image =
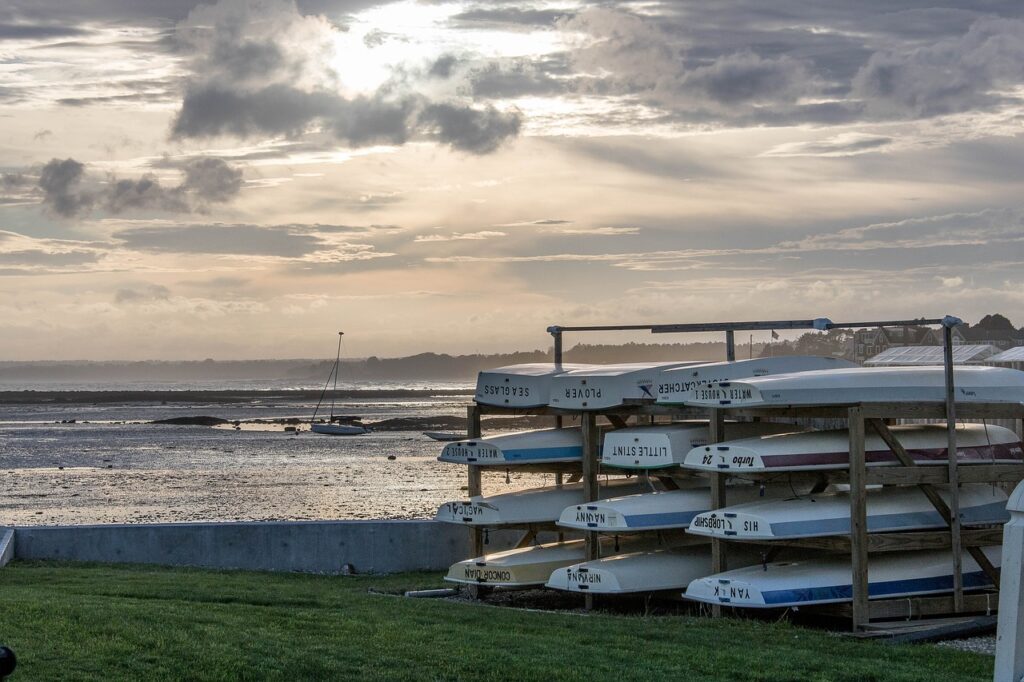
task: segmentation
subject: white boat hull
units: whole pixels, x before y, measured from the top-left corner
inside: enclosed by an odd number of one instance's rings
[[[789,405],[802,406],[894,402],[928,402],[941,403],[945,401],[945,375],[943,367],[865,367],[784,374],[759,378],[720,382],[688,391],[683,398],[684,404],[698,406],[774,406]],[[960,402],[999,402],[1024,403],[1024,372],[1006,368],[974,366],[959,366],[954,369],[955,401]]]
[[[481,465],[500,465],[534,463],[571,462],[580,461],[582,456],[582,434],[579,428],[543,429],[505,434],[484,438],[451,442],[444,447],[438,461],[454,463]]]
[[[660,363],[631,363],[595,366],[585,369],[571,371],[552,378],[548,405],[561,409],[587,411],[613,408],[631,401],[655,402],[657,379],[663,370],[706,363],[686,362],[664,362]]]
[[[564,591],[599,594],[624,594],[683,590],[692,581],[706,575],[712,569],[710,545],[700,545],[624,554],[576,564],[553,571],[547,583],[547,587]],[[759,553],[741,547],[730,550],[729,559],[735,565],[748,565],[759,561]]]
[[[560,526],[587,531],[610,532],[635,532],[653,530],[687,528],[695,517],[711,508],[711,496],[709,487],[647,493],[613,498],[565,507],[556,523]],[[756,485],[740,485],[730,487],[728,493],[729,499],[748,501],[758,499],[762,496],[761,487]],[[789,486],[766,486],[763,491],[764,495],[778,497],[793,494]]]
[[[658,376],[656,387],[656,402],[660,404],[675,405],[683,404],[692,390],[717,382],[782,374],[858,367],[855,363],[836,358],[812,356],[781,356],[726,362],[712,363],[664,370]]]
[[[558,366],[548,363],[532,363],[497,368],[479,372],[474,399],[478,404],[516,408],[526,408],[547,406],[550,394],[552,378],[568,371],[585,369],[592,366],[583,364],[565,364]]]
[[[688,532],[692,534],[739,540],[764,540],[789,539],[846,534],[850,532],[850,499],[848,493],[831,493],[781,500],[763,501],[734,505],[700,514],[693,519]],[[867,532],[891,532],[946,527],[946,523],[918,487],[869,490],[867,494]],[[966,484],[961,487],[959,497],[962,523],[968,525],[1005,523],[1009,517],[1006,507],[1007,496],[1002,490],[985,484]],[[948,489],[938,488],[939,495],[948,502]]]
[[[327,435],[339,436],[350,435],[359,435],[369,433],[369,429],[361,426],[338,424],[312,424],[310,428],[311,432]]]
[[[514,549],[465,560],[452,565],[444,579],[451,582],[499,587],[524,587],[545,585],[553,570],[585,560],[585,540],[572,540]],[[624,541],[619,548],[622,552],[653,548],[652,541]],[[600,543],[602,552],[615,553],[615,543],[609,540]]]
[[[684,596],[695,601],[739,607],[762,608],[793,607],[846,602],[852,601],[852,571],[849,557],[811,559],[789,562],[777,562],[737,569],[697,579],[689,584]],[[949,593],[953,590],[952,556],[949,551],[920,551],[872,555],[869,561],[869,599],[896,598]],[[964,590],[986,589],[991,583],[970,555],[964,552],[962,563]],[[1001,547],[987,547],[982,550],[995,567],[1000,567]]]
[[[680,466],[693,448],[708,444],[708,427],[706,422],[682,422],[677,424],[633,427],[611,431],[605,435],[602,450],[602,465],[626,469],[643,470]],[[736,439],[765,435],[799,431],[803,428],[794,425],[765,422],[726,422],[725,427],[725,438]]]
[[[849,467],[849,436],[846,430],[827,431],[777,435],[730,441],[694,448],[686,457],[683,465],[687,468],[708,471],[739,473],[841,469]],[[974,424],[962,424],[957,427],[957,456],[960,463],[1020,463],[1024,457],[1021,442],[1013,432],[1003,427]],[[947,433],[945,425],[898,425],[889,429],[916,463],[922,465],[945,465],[947,461]],[[877,434],[869,431],[865,440],[865,458],[868,466],[897,465],[899,461]]]
[[[550,487],[531,489],[487,497],[475,497],[467,501],[453,501],[442,504],[435,515],[435,521],[475,526],[491,526],[515,524],[550,523],[558,519],[563,510],[568,506],[580,503],[584,500],[584,489],[582,484],[568,484],[561,487]],[[615,479],[599,487],[599,494],[602,498],[651,491],[651,485],[634,478],[630,479]]]

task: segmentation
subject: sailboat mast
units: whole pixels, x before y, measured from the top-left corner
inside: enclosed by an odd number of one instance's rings
[[[343,332],[338,331],[339,338],[335,364],[334,369],[334,382],[332,394],[330,417],[330,423],[333,423],[335,399],[337,390],[337,385],[338,375],[340,372],[340,352],[341,352]]]

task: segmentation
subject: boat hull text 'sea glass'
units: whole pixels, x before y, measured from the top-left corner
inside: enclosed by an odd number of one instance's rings
[[[557,366],[549,363],[533,363],[503,367],[481,371],[478,376],[475,394],[475,403],[482,405],[516,408],[531,408],[547,406],[553,378],[567,371],[581,370],[592,366],[583,364],[565,364]]]
[[[944,367],[886,367],[874,368],[854,368],[785,374],[716,383],[689,391],[683,398],[684,404],[693,406],[732,407],[786,405],[803,406],[872,403],[919,402],[943,403],[946,398]],[[956,402],[997,402],[1024,403],[1024,372],[1007,368],[972,366],[961,366],[954,369],[955,398]]]
[[[579,462],[582,456],[582,431],[578,428],[544,429],[511,433],[477,439],[470,439],[448,443],[437,460],[452,463],[482,465],[500,465],[538,463]]]
[[[736,361],[701,364],[663,370],[657,376],[657,382],[655,386],[656,402],[660,404],[677,405],[683,404],[690,391],[717,382],[782,374],[859,367],[854,363],[839,358],[812,356],[780,356]]]
[[[825,431],[775,435],[756,438],[728,441],[696,448],[687,455],[683,466],[691,469],[735,473],[843,469],[849,467],[849,436],[846,430]],[[1015,433],[1003,427],[978,424],[961,424],[956,427],[957,457],[961,464],[1021,463],[1024,456],[1021,443]],[[947,465],[948,434],[944,424],[894,426],[889,429],[918,465]],[[865,459],[868,466],[896,465],[900,462],[881,438],[870,431],[865,438]]]
[[[748,540],[792,539],[846,534],[850,532],[850,499],[847,492],[811,495],[783,500],[769,500],[733,505],[703,513],[694,518],[689,528],[689,533],[727,539]],[[893,532],[948,527],[943,518],[918,487],[891,487],[867,491],[867,532]],[[1007,496],[1001,489],[985,484],[964,484],[959,493],[961,521],[964,525],[995,524],[1005,523],[1009,517],[1006,507]],[[947,488],[937,486],[939,495],[948,503],[950,495]]]
[[[852,569],[849,557],[839,557],[766,563],[699,578],[689,584],[684,596],[695,601],[739,607],[760,608],[794,607],[852,601]],[[870,556],[868,569],[869,599],[908,597],[949,593],[953,591],[952,554],[947,550],[874,554]],[[976,590],[991,587],[991,582],[971,556],[965,551],[962,560],[964,590]],[[1000,567],[1001,547],[984,547],[983,552],[995,567]]]

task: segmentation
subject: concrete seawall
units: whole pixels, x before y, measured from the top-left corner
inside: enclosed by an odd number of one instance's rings
[[[469,530],[463,527],[424,520],[399,521],[232,522],[165,524],[123,524],[46,527],[19,527],[14,529],[13,558],[29,560],[54,560],[135,563],[232,569],[329,573],[344,572],[349,565],[358,573],[389,573],[424,570],[446,570],[452,563],[469,557]],[[511,547],[517,535],[511,531],[491,532],[487,551],[492,552]],[[4,538],[4,529],[0,529],[0,539]]]

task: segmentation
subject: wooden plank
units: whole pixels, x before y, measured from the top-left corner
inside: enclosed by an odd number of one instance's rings
[[[880,418],[872,418],[867,421],[887,445],[903,466],[908,467],[918,466]],[[918,486],[941,516],[948,526],[953,516],[951,509],[938,493],[932,485],[920,483]],[[957,499],[958,495],[954,493],[950,496]]]
[[[910,485],[923,483],[936,484],[948,484],[948,467],[929,465],[924,466],[918,465],[913,467],[891,466],[869,467],[865,476],[865,483],[870,484],[899,485]],[[1014,484],[1024,479],[1024,465],[1012,464],[972,464],[959,467],[960,483],[1007,483]],[[844,476],[843,472],[831,472],[832,480],[842,480]]]
[[[951,546],[948,530],[941,531],[919,531],[884,533],[868,533],[867,538],[867,549],[869,553],[878,553],[903,551],[946,549]],[[847,554],[851,552],[852,546],[849,534],[825,537],[773,540],[769,542],[732,540],[749,544],[818,550]],[[963,530],[962,541],[965,547],[981,547],[1000,544],[1002,537],[1002,526],[974,529],[968,528]]]
[[[865,465],[865,426],[862,409],[854,407],[849,410],[848,415],[849,448],[850,458],[850,493],[851,552],[852,572],[852,630],[857,631],[869,622],[870,615],[867,609],[868,599],[868,562],[866,492],[864,481]]]
[[[962,612],[964,608],[960,506],[959,501],[959,483],[957,453],[956,414],[956,404],[954,388],[954,374],[952,336],[952,325],[943,325],[944,349],[945,391],[945,415],[947,427],[947,446],[949,490],[950,495],[949,499],[951,547],[953,570],[954,604],[957,612]]]
[[[951,595],[947,596],[904,598],[887,600],[871,600],[867,606],[870,619],[917,618],[951,614],[956,613],[954,601]],[[964,594],[964,612],[992,614],[998,611],[998,593],[992,592]],[[852,617],[851,603],[803,607],[805,611],[810,612],[835,615],[847,618]]]

